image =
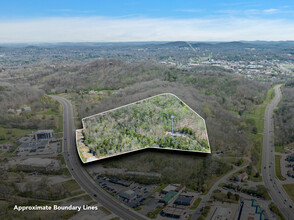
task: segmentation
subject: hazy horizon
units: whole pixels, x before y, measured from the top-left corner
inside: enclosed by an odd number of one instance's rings
[[[244,2],[238,2],[227,0],[223,2],[213,1],[208,3],[204,2],[184,1],[139,1],[111,1],[103,2],[88,0],[82,3],[78,1],[61,1],[53,0],[49,2],[40,2],[35,0],[25,1],[20,0],[1,3],[0,12],[0,43],[28,43],[89,42],[117,42],[160,41],[227,41],[277,41],[294,40],[294,3],[288,0],[281,2],[263,0],[259,1],[248,0]]]

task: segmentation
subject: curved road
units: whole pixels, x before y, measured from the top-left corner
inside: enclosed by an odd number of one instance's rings
[[[202,199],[197,208],[191,219],[192,220],[197,220],[201,214],[202,212],[201,210],[203,209],[209,200],[214,190],[218,189],[220,184],[226,181],[226,179],[233,175],[235,173],[247,167],[248,166],[247,162],[246,165],[241,166],[243,167],[239,167],[235,169],[234,169],[222,177],[216,182],[214,184],[210,189],[208,193],[202,197],[200,196],[201,200]]]
[[[284,190],[280,181],[276,178],[275,174],[274,151],[275,153],[274,146],[274,139],[273,116],[273,111],[274,109],[280,101],[282,96],[280,89],[281,85],[274,86],[275,93],[275,97],[271,102],[266,108],[264,122],[263,146],[262,161],[262,175],[264,183],[271,197],[274,202],[288,219],[294,219],[294,212],[293,203],[287,194]]]
[[[118,216],[126,220],[147,219],[146,217],[136,212],[122,204],[98,186],[90,176],[86,172],[76,150],[75,141],[75,128],[73,122],[73,113],[71,103],[64,98],[56,96],[51,96],[56,99],[63,105],[64,115],[64,153],[63,153],[69,170],[74,178],[83,189],[97,201]],[[274,155],[273,132],[273,111],[274,109],[281,99],[282,95],[280,89],[281,85],[274,86],[275,96],[271,103],[267,106],[265,114],[264,127],[263,147],[262,164],[262,174],[264,183],[273,200],[278,206],[285,216],[289,219],[294,216],[294,210],[292,201],[285,192],[280,181],[276,179],[274,167]],[[203,206],[199,205],[198,210],[193,217],[193,219],[200,214],[199,209]],[[200,204],[204,204],[207,199],[206,196]],[[230,174],[229,172],[225,177]],[[217,186],[218,184],[213,185]]]
[[[63,108],[64,121],[63,122],[63,137],[64,135],[63,144],[63,152],[67,166],[70,172],[79,185],[94,199],[108,209],[113,213],[121,218],[126,220],[130,220],[147,219],[146,217],[126,206],[121,203],[98,186],[94,181],[87,173],[83,167],[83,165],[78,155],[75,142],[75,130],[73,116],[73,112],[71,103],[67,99],[57,96],[50,96],[58,100],[62,104]]]

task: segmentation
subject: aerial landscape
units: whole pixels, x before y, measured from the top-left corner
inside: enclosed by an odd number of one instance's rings
[[[201,152],[209,153],[210,151],[205,123],[204,119],[202,118],[174,95],[172,94],[162,94],[106,112],[100,114],[87,117],[83,119],[82,118],[84,129],[76,131],[77,147],[80,155],[83,162],[87,162],[107,157],[141,149],[154,148],[168,149]]]
[[[213,5],[188,1],[110,1],[105,2],[86,0],[85,3],[53,0],[50,4],[31,1],[31,7],[18,0],[18,4],[7,2],[0,7],[0,85],[0,219],[69,219],[134,220],[149,219],[166,220],[173,219],[204,220],[293,219],[294,213],[294,29],[293,2],[259,1],[238,2],[227,0],[222,3],[214,1]]]

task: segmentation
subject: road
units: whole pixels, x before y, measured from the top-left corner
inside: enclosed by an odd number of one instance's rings
[[[279,85],[274,87],[275,92],[275,96],[271,103],[267,107],[265,112],[263,144],[262,167],[262,174],[264,183],[272,199],[278,206],[285,216],[289,219],[293,219],[294,213],[294,208],[290,208],[290,206],[294,207],[292,202],[288,195],[284,191],[281,183],[275,176],[274,156],[273,131],[273,111],[281,99],[282,95],[280,89],[281,85]],[[213,191],[218,188],[218,186],[221,182],[225,182],[226,179],[234,173],[243,168],[248,165],[235,169],[224,176],[215,183],[209,191],[207,195],[203,196],[201,201],[195,213],[192,218],[196,220],[201,213],[200,211],[205,205],[209,199]]]
[[[124,205],[106,192],[95,183],[93,179],[89,176],[83,166],[78,154],[75,142],[75,129],[73,117],[73,112],[71,103],[67,99],[57,96],[50,96],[58,100],[62,104],[63,108],[63,134],[64,138],[63,143],[63,154],[65,158],[66,164],[69,170],[73,177],[76,181],[90,196],[109,210],[113,213],[118,216],[122,219],[129,220],[148,219],[148,218],[136,212],[130,208]]]
[[[294,209],[293,203],[287,194],[284,190],[280,181],[276,178],[275,174],[274,151],[275,153],[274,146],[274,138],[273,115],[273,110],[281,100],[282,96],[280,89],[281,85],[274,86],[275,93],[275,97],[267,107],[265,112],[264,125],[263,143],[262,166],[262,175],[264,183],[271,197],[274,202],[288,219],[294,219]]]
[[[228,178],[234,174],[235,173],[242,169],[246,168],[248,166],[247,162],[246,165],[241,166],[243,167],[239,167],[235,169],[234,169],[225,175],[221,178],[212,186],[207,194],[199,197],[202,198],[202,199],[195,212],[191,219],[192,220],[197,220],[198,218],[201,214],[201,209],[205,207],[206,204],[210,198],[214,190],[218,189],[219,184],[225,182],[226,182],[227,178]]]
[[[124,219],[147,219],[146,217],[136,212],[125,206],[118,201],[98,186],[86,172],[81,161],[80,161],[75,144],[75,129],[73,119],[73,115],[71,103],[66,99],[56,96],[51,96],[56,99],[63,105],[64,113],[64,156],[69,170],[74,178],[84,190],[96,200],[112,212],[120,217]],[[262,159],[262,174],[264,183],[269,193],[273,200],[288,219],[294,216],[294,209],[289,207],[294,205],[291,200],[284,190],[280,181],[275,178],[274,161],[273,127],[273,111],[275,107],[281,99],[282,95],[280,89],[280,85],[275,87],[275,97],[270,104],[266,108],[264,124],[263,152]],[[200,213],[200,209],[205,206],[211,194],[218,186],[222,182],[228,177],[244,167],[237,168],[229,173],[216,182],[207,195],[203,196],[201,202],[197,209],[195,214],[192,219],[197,219]]]

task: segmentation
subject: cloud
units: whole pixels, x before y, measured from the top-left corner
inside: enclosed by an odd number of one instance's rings
[[[203,10],[201,9],[178,9],[174,11],[179,12],[192,13],[196,13],[203,12]]]
[[[275,13],[279,11],[279,9],[267,9],[263,10],[265,13]]]
[[[206,19],[183,19],[153,18],[135,17],[127,18],[95,17],[57,17],[53,18],[45,18],[25,20],[4,21],[0,22],[0,42],[70,42],[116,42],[139,41],[175,41],[179,40],[188,41],[224,41],[247,40],[294,40],[294,22],[287,20],[236,18],[228,17],[230,18]]]
[[[279,12],[281,10],[277,9],[267,9],[263,10],[264,13],[269,14],[274,14]]]

